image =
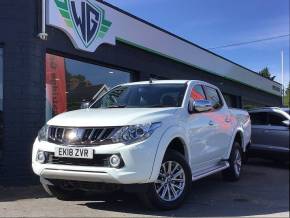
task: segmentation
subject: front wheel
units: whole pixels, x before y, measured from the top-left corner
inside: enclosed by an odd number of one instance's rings
[[[228,161],[230,166],[225,170],[223,172],[223,176],[224,180],[229,181],[236,181],[240,179],[241,172],[242,168],[242,162],[243,164],[242,157],[242,150],[240,145],[238,142],[234,142],[234,144],[231,151],[230,157]]]
[[[192,181],[191,171],[189,166],[184,157],[179,153],[175,151],[169,150],[166,154],[163,160],[159,174],[157,180],[153,183],[148,185],[147,189],[141,196],[146,205],[152,208],[156,208],[166,210],[174,209],[181,205],[181,204],[189,193],[191,189]]]

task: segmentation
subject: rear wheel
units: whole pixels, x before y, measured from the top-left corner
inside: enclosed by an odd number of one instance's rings
[[[234,142],[234,144],[232,148],[229,160],[230,167],[223,171],[223,178],[227,181],[236,181],[240,179],[241,172],[242,168],[242,150],[240,145],[238,142]]]
[[[157,208],[167,210],[173,209],[178,207],[183,202],[190,191],[191,187],[192,180],[190,168],[187,163],[183,156],[179,152],[169,150],[166,154],[162,163],[158,178],[155,183],[149,184],[145,192],[141,194],[143,201],[151,208]]]

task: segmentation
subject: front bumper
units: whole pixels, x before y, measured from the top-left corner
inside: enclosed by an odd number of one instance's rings
[[[139,184],[152,182],[150,179],[154,162],[155,155],[157,150],[159,139],[154,133],[151,137],[144,141],[128,145],[121,144],[114,144],[89,147],[94,149],[94,154],[119,154],[122,158],[124,165],[121,169],[116,168],[97,166],[86,166],[68,165],[45,163],[47,164],[42,164],[36,161],[36,155],[39,150],[47,152],[54,153],[55,147],[60,145],[47,142],[40,142],[36,139],[33,146],[32,162],[32,166],[34,173],[45,179],[55,179],[77,181],[97,182],[121,184]]]
[[[71,169],[66,169],[62,167],[61,168],[63,169],[58,169],[54,168],[45,168],[41,171],[40,176],[47,179],[57,179],[62,180],[77,181],[96,182],[124,184],[136,183],[141,182],[140,179],[134,177],[135,172],[127,173],[114,172],[106,169],[97,171],[86,171],[83,169],[78,169],[74,167],[73,166],[73,170]]]

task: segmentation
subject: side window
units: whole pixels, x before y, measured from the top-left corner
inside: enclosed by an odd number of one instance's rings
[[[268,124],[267,119],[267,113],[265,112],[262,112],[258,113],[250,113],[250,115],[251,121],[253,125],[266,125]]]
[[[205,94],[201,85],[195,85],[192,89],[191,94],[191,98],[194,100],[205,100],[206,98]]]
[[[283,123],[284,120],[287,120],[287,118],[286,118],[281,115],[273,113],[269,113],[269,124],[273,126],[286,126]]]
[[[218,93],[216,89],[209,87],[205,86],[204,88],[205,88],[206,95],[208,100],[211,101],[212,104],[215,109],[217,109],[221,108],[223,104],[219,94]]]

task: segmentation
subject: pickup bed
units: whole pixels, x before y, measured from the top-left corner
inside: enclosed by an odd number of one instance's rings
[[[32,165],[34,172],[40,176],[40,180],[46,191],[60,199],[71,199],[89,192],[100,191],[114,191],[120,189],[136,192],[148,206],[164,209],[170,209],[178,207],[184,200],[190,191],[192,181],[221,171],[225,180],[236,181],[241,177],[242,157],[250,141],[251,131],[251,123],[249,115],[245,110],[229,109],[219,89],[213,85],[200,81],[171,80],[169,81],[154,81],[130,83],[117,86],[90,104],[84,109],[63,113],[51,119],[39,132],[33,146]]]

